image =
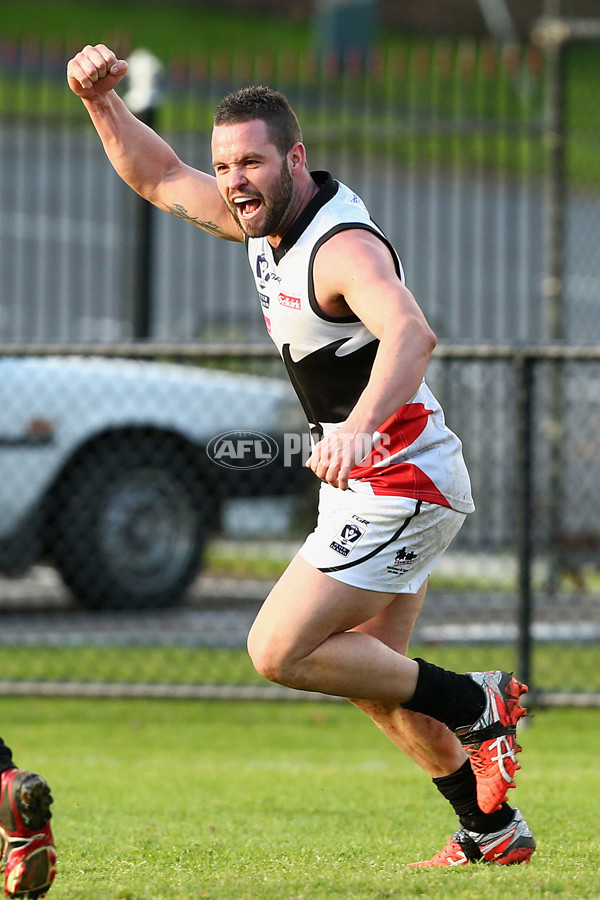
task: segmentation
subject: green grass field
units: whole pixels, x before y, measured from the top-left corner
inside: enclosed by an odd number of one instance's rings
[[[429,897],[446,900],[532,900],[542,898],[598,898],[598,801],[600,782],[597,760],[598,711],[540,711],[521,735],[524,766],[514,798],[535,832],[539,850],[529,867],[474,866],[457,869],[406,871],[405,862],[432,855],[452,833],[456,821],[449,806],[439,797],[426,776],[388,743],[370,722],[346,704],[227,703],[13,699],[0,699],[1,729],[19,764],[41,770],[52,784],[55,797],[54,829],[59,853],[59,874],[50,895],[55,900],[325,900]]]
[[[146,47],[166,61],[174,55],[199,55],[215,51],[229,51],[231,47],[260,46],[264,51],[283,45],[295,51],[305,50],[310,44],[310,25],[288,20],[287,16],[256,15],[249,11],[235,13],[188,3],[150,3],[110,0],[98,5],[82,4],[76,0],[2,0],[2,36],[7,37],[33,37],[72,44],[75,50],[80,49],[81,41],[93,43],[116,41],[124,46],[135,44]]]

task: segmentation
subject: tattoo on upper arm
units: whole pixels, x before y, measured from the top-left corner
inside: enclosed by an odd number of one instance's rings
[[[167,211],[173,215],[185,221],[196,225],[212,233],[217,234],[221,232],[220,227],[215,223],[211,221],[202,221],[197,217],[191,216],[181,204],[176,203],[171,205],[165,204]]]

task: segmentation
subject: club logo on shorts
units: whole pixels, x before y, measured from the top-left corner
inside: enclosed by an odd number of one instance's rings
[[[409,569],[411,564],[417,557],[418,553],[408,550],[405,546],[400,549],[396,550],[393,564],[387,567],[387,571],[392,574],[405,574]]]
[[[346,521],[331,543],[329,547],[346,558],[357,543],[365,533],[366,529],[352,521]]]

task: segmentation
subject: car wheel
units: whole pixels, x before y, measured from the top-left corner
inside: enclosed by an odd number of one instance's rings
[[[206,537],[207,506],[205,492],[193,454],[167,439],[145,437],[132,440],[104,441],[90,451],[71,469],[58,492],[51,541],[54,561],[65,583],[80,603],[90,609],[157,608],[171,605],[181,599],[198,570]]]

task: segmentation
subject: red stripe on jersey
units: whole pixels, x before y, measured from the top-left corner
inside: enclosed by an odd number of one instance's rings
[[[377,431],[382,435],[382,439],[365,458],[360,466],[356,466],[352,469],[351,477],[363,477],[375,466],[379,471],[388,459],[394,456],[414,443],[424,430],[432,410],[427,409],[422,403],[415,403],[405,405],[395,412]]]
[[[412,463],[399,463],[370,471],[375,473],[365,477],[355,475],[356,467],[350,473],[350,478],[357,478],[368,483],[371,487],[375,495],[395,495],[413,498],[450,508],[450,504],[431,479],[420,469]]]
[[[350,477],[368,482],[376,495],[396,495],[409,497],[449,507],[449,503],[430,478],[416,465],[406,462],[386,462],[392,457],[413,444],[422,433],[427,425],[429,415],[433,412],[421,403],[405,404],[389,418],[378,430],[383,437],[382,441],[374,447],[360,466],[353,467],[350,473]]]

